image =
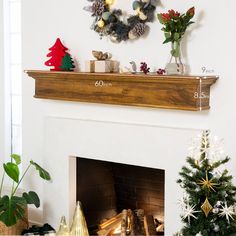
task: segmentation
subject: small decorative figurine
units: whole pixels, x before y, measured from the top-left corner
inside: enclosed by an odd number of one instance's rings
[[[165,69],[161,69],[161,68],[157,70],[157,74],[159,75],[163,75],[166,74],[166,70]]]
[[[71,236],[89,236],[87,225],[82,209],[81,202],[77,202],[77,205],[75,211],[71,228],[70,233]]]
[[[66,53],[64,57],[62,58],[61,67],[60,66],[61,70],[66,71],[73,71],[74,67],[75,68],[73,59],[71,57],[69,53]]]
[[[145,74],[149,73],[150,72],[150,68],[148,67],[147,63],[143,62],[141,62],[140,69],[140,71],[144,73]]]
[[[51,67],[55,67],[50,69],[52,71],[73,71],[74,67],[75,68],[73,60],[68,52],[65,52],[69,49],[64,46],[59,38],[58,37],[54,45],[50,48],[49,49],[51,52],[47,54],[47,57],[51,57],[47,62],[46,60],[45,65]]]
[[[60,226],[59,225],[59,230],[58,230],[56,235],[59,236],[68,236],[70,235],[70,231],[68,225],[67,225],[65,216],[64,215],[61,219]]]
[[[51,52],[47,54],[47,57],[51,57],[50,58],[49,60],[45,62],[45,65],[51,67],[55,67],[50,69],[52,71],[61,71],[62,60],[66,53],[66,51],[69,49],[64,46],[59,38],[58,37],[54,45],[50,48],[49,49]]]
[[[131,73],[136,74],[137,72],[137,66],[135,62],[133,61],[130,62],[130,63],[132,67],[131,68]]]

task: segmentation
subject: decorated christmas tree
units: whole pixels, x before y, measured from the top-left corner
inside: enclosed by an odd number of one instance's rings
[[[222,147],[223,144],[221,140],[211,136],[209,131],[204,131],[201,136],[194,140],[191,148],[191,152],[187,160],[188,165],[183,167],[180,173],[180,178],[177,182],[185,191],[183,199],[181,199],[180,204],[182,211],[181,217],[184,224],[183,228],[179,235],[188,236],[227,236],[236,235],[236,214],[235,210],[236,204],[236,188],[232,183],[232,176],[228,174],[228,170],[223,167],[230,159],[226,156],[224,154]]]
[[[62,60],[66,53],[66,51],[69,49],[64,46],[59,38],[58,37],[54,45],[50,48],[49,49],[51,52],[47,54],[47,57],[52,57],[47,61],[45,63],[46,66],[55,67],[50,71],[60,71],[61,69]]]
[[[73,60],[70,55],[71,54],[66,53],[62,60],[61,65],[61,70],[66,71],[73,71],[73,68],[75,68]]]

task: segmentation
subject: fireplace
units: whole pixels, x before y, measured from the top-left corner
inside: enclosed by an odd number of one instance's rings
[[[164,235],[164,187],[165,171],[157,169],[117,163],[83,158],[77,158],[77,200],[82,202],[84,212],[87,222],[90,234],[95,235],[120,235],[122,229],[124,231],[129,235]],[[122,228],[123,221],[123,229]]]
[[[36,190],[42,198],[42,208],[35,210],[34,208],[30,209],[31,218],[38,222],[47,222],[57,229],[61,216],[65,215],[69,225],[71,224],[76,204],[77,186],[80,186],[76,182],[78,169],[76,163],[82,159],[76,157],[85,157],[93,160],[97,160],[106,162],[119,163],[136,166],[149,167],[155,169],[161,169],[165,171],[165,197],[164,212],[165,235],[172,235],[178,231],[181,226],[180,211],[177,200],[182,198],[182,193],[176,182],[179,176],[179,171],[186,159],[186,152],[190,138],[200,132],[197,130],[162,127],[140,123],[135,124],[119,122],[113,122],[108,120],[102,121],[83,119],[76,119],[61,117],[48,117],[45,119],[43,152],[38,149],[33,149],[24,156],[32,157],[36,156],[43,157],[42,161],[54,180],[49,184],[38,182],[32,186],[37,186]],[[129,206],[124,206],[111,213],[118,214],[125,209],[132,208]],[[158,214],[153,216],[161,221],[163,216]],[[85,177],[90,178],[91,176],[86,173]],[[55,192],[56,198],[52,197]],[[109,219],[110,214],[105,219]],[[27,141],[35,141],[33,139]],[[97,193],[94,197],[98,197]]]

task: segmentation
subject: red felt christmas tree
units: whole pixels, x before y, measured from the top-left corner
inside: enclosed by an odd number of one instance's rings
[[[66,51],[69,49],[64,46],[59,38],[58,37],[54,45],[50,48],[49,49],[51,52],[47,54],[47,57],[51,57],[47,62],[46,60],[45,65],[50,67],[54,66],[55,67],[49,70],[54,71],[60,71],[62,70],[61,67],[62,60],[66,53]]]

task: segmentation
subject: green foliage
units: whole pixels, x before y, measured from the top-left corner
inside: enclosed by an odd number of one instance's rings
[[[195,211],[199,211],[193,214],[197,218],[191,217],[189,222],[187,218],[182,218],[184,225],[182,232],[182,236],[194,236],[200,232],[201,232],[202,236],[228,236],[236,233],[236,216],[232,215],[233,219],[227,220],[226,216],[220,216],[219,213],[223,209],[222,205],[226,202],[228,206],[235,206],[236,202],[236,188],[232,182],[233,177],[228,174],[228,170],[219,171],[218,168],[229,162],[229,157],[226,157],[220,160],[214,161],[210,160],[207,155],[207,150],[211,148],[209,138],[209,133],[204,130],[203,134],[199,160],[193,157],[187,157],[187,166],[183,166],[179,174],[180,178],[176,181],[185,191],[189,197],[188,204],[195,207]],[[215,210],[219,209],[219,212],[211,210],[207,218],[201,207],[207,197],[207,199]],[[217,184],[213,190],[210,188],[199,184],[199,181],[206,178]]]
[[[4,169],[6,173],[11,179],[17,183],[19,182],[19,178],[20,172],[18,166],[14,163],[8,162],[10,163],[3,164]]]
[[[31,165],[35,166],[36,170],[38,171],[41,178],[48,181],[51,179],[50,174],[44,169],[36,163],[31,160],[30,163]]]
[[[185,13],[181,15],[181,14],[173,10],[169,10],[168,13],[166,13],[158,14],[157,17],[160,23],[165,26],[161,30],[164,31],[165,39],[163,43],[164,44],[171,42],[174,46],[172,46],[171,56],[178,57],[180,56],[180,42],[184,35],[188,27],[189,26],[195,22],[191,21],[195,14],[195,10],[193,6]]]
[[[32,191],[28,192],[30,193],[23,193],[23,197],[25,200],[27,204],[34,204],[36,208],[39,208],[40,206],[40,200],[37,194],[38,193],[36,193]]]
[[[4,163],[3,166],[4,171],[1,183],[0,190],[0,221],[4,223],[8,227],[15,225],[19,220],[24,220],[25,214],[26,205],[33,204],[37,209],[40,205],[40,200],[37,193],[31,191],[27,193],[25,192],[20,196],[16,196],[17,189],[31,167],[34,166],[37,171],[39,172],[39,176],[43,179],[48,181],[51,180],[50,174],[39,165],[33,161],[31,161],[22,176],[20,174],[20,170],[18,166],[21,164],[21,157],[14,153],[11,157],[11,162]],[[4,180],[6,175],[13,181],[11,194],[2,196],[2,192]]]
[[[74,63],[71,57],[68,53],[66,53],[62,60],[61,66],[60,68],[65,71],[73,71],[74,67],[75,69]]]

